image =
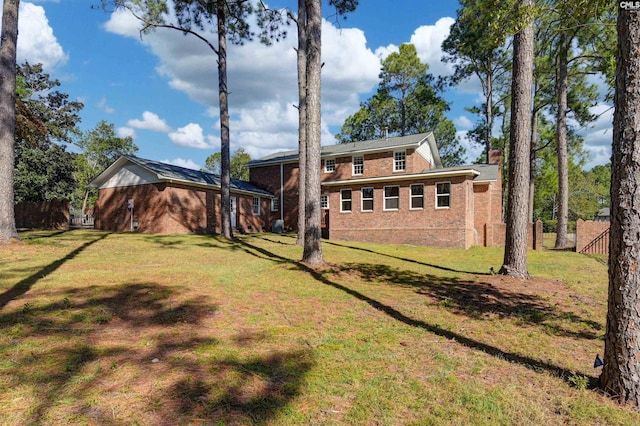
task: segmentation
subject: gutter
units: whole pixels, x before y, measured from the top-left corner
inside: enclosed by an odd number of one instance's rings
[[[347,184],[369,183],[394,181],[409,180],[432,178],[452,177],[469,175],[472,176],[479,176],[481,172],[471,169],[466,170],[446,171],[430,173],[424,174],[426,173],[403,175],[378,177],[364,178],[322,182],[321,186],[335,186]]]

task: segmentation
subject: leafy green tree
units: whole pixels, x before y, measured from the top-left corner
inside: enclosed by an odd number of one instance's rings
[[[420,62],[415,47],[411,44],[402,44],[398,52],[393,53],[383,60],[380,76],[381,81],[377,92],[368,100],[362,103],[360,110],[347,118],[336,138],[341,143],[353,142],[374,139],[386,132],[391,135],[403,135],[433,131],[443,162],[446,166],[460,165],[464,160],[465,151],[457,139],[455,126],[445,115],[449,105],[439,95],[431,75],[427,73],[428,66]]]
[[[16,122],[16,111],[15,107],[16,93],[16,56],[18,29],[18,22],[19,0],[4,0],[3,6],[0,51],[0,117],[3,117],[0,121],[0,242],[8,241],[19,238],[15,223],[14,196],[14,177],[13,172],[15,155],[14,151]]]
[[[507,43],[507,37],[510,26],[505,25],[511,2],[497,2],[493,0],[460,0],[461,7],[457,12],[456,20],[450,29],[448,37],[443,41],[442,48],[446,54],[444,60],[454,64],[454,74],[446,81],[452,85],[456,85],[463,81],[475,76],[479,79],[485,100],[479,112],[484,115],[484,121],[475,132],[478,136],[482,134],[485,150],[484,158],[488,161],[488,154],[492,146],[492,137],[496,83],[508,76],[510,59]]]
[[[65,146],[46,142],[33,146],[21,144],[16,146],[16,164],[14,172],[15,176],[14,186],[16,203],[27,201],[36,202],[57,199],[70,199],[76,188],[76,181],[74,177],[75,169],[75,155],[66,151]]]
[[[114,125],[101,120],[95,128],[83,133],[76,142],[76,144],[82,153],[76,161],[78,186],[77,199],[82,199],[82,205],[81,210],[84,215],[90,200],[95,202],[96,194],[95,189],[89,187],[90,181],[110,165],[122,155],[133,155],[138,151],[138,147],[134,143],[132,137],[117,137]]]
[[[231,155],[230,162],[230,174],[231,178],[249,181],[249,170],[243,165],[252,160],[251,156],[245,152],[244,148],[240,147]],[[221,152],[216,152],[205,159],[205,167],[203,170],[219,175],[221,171]]]
[[[80,120],[79,112],[83,107],[82,103],[68,100],[68,95],[55,89],[61,84],[58,80],[52,80],[48,74],[44,73],[40,64],[32,65],[27,63],[18,67],[16,110],[16,131],[14,181],[15,201],[37,201],[56,199],[70,199],[76,187],[74,176],[75,169],[74,164],[76,155],[66,151],[65,143],[78,133],[77,126]]]

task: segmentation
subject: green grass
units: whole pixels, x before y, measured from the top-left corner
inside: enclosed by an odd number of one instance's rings
[[[162,236],[81,231],[41,232],[22,233],[23,242],[0,247],[0,424],[307,424],[520,425],[524,424],[639,425],[640,415],[605,398],[594,387],[599,371],[592,368],[593,359],[603,348],[607,285],[606,265],[599,259],[568,252],[546,251],[529,252],[530,282],[523,282],[489,274],[489,268],[500,269],[502,250],[476,247],[467,251],[326,241],[322,244],[327,267],[313,270],[299,263],[301,252],[293,237],[268,234],[241,237],[232,243],[213,236]]]

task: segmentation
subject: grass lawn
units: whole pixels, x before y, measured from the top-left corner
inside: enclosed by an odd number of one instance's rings
[[[311,270],[298,262],[302,254],[293,237],[268,234],[241,237],[232,243],[215,236],[160,236],[137,234],[111,234],[81,230],[64,232],[30,232],[22,234],[23,242],[0,247],[0,424],[177,425],[181,424],[478,425],[640,425],[640,413],[611,401],[594,388],[599,371],[592,368],[596,353],[602,354],[606,309],[607,275],[603,259],[562,251],[529,252],[529,269],[535,279],[524,282],[489,274],[490,267],[499,268],[503,258],[501,249],[475,248],[466,251],[325,241],[323,247],[327,268]]]

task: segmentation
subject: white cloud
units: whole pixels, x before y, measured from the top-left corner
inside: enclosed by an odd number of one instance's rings
[[[228,78],[232,149],[240,144],[249,152],[267,154],[276,149],[293,149],[297,147],[297,110],[292,106],[298,104],[296,55],[294,48],[296,43],[295,28],[289,38],[271,46],[265,46],[256,41],[250,41],[241,46],[230,45],[228,49]],[[323,55],[322,84],[323,139],[330,143],[335,142],[327,127],[341,125],[346,117],[359,109],[360,95],[367,94],[377,85],[380,66],[379,58],[367,47],[364,33],[360,29],[344,28],[338,29],[330,23],[323,21]],[[141,42],[158,60],[156,71],[167,80],[170,87],[183,92],[191,99],[206,106],[206,116],[219,119],[216,57],[206,44],[192,36],[186,36],[177,31],[165,30],[145,34]],[[104,28],[110,32],[139,40],[139,23],[128,12],[121,10],[113,13]],[[193,124],[173,133],[172,141],[182,146],[210,147],[218,140],[204,137]],[[210,33],[204,33],[209,38],[216,38]],[[270,152],[268,146],[274,147]]]
[[[218,139],[213,136],[209,135],[205,138],[202,127],[196,123],[190,123],[181,128],[179,128],[174,132],[170,132],[168,136],[173,143],[179,146],[191,148],[204,149],[211,149],[219,145]]]
[[[116,131],[117,136],[123,138],[128,137],[132,137],[134,140],[137,136],[134,129],[126,127],[118,127]]]
[[[584,137],[585,147],[590,156],[590,161],[586,164],[586,169],[589,169],[596,165],[601,165],[610,162],[613,134],[612,125],[613,127],[613,116],[614,110],[610,105],[604,104],[599,104],[590,108],[590,112],[598,117],[589,127],[580,130],[578,133]]]
[[[138,129],[151,130],[151,131],[167,133],[171,131],[171,129],[164,120],[160,118],[157,114],[148,111],[144,111],[142,115],[142,120],[136,119],[132,119],[127,122],[128,126]]]
[[[20,65],[26,61],[32,64],[42,63],[44,69],[49,71],[57,66],[67,62],[68,57],[57,40],[46,16],[44,8],[28,2],[23,2],[20,4],[18,28],[19,34],[17,45],[17,61]]]
[[[467,136],[468,132],[466,129],[462,131],[456,131],[456,137],[458,137],[462,146],[466,149],[466,159],[465,163],[470,164],[479,158],[483,153],[484,147],[469,140]]]
[[[453,120],[456,127],[462,130],[469,130],[473,128],[474,124],[468,117],[463,115],[458,117]]]
[[[169,160],[170,159],[161,160],[162,163],[172,164],[173,165],[190,169],[195,170],[200,170],[201,166],[197,164],[197,163],[190,159],[176,158],[177,159]]]
[[[411,37],[410,42],[415,45],[419,57],[422,62],[429,64],[429,72],[437,76],[443,76],[452,74],[453,68],[451,64],[445,63],[441,60],[443,53],[441,47],[442,43],[449,34],[451,25],[455,22],[455,19],[450,17],[442,17],[433,25],[428,25],[422,26],[416,29]]]
[[[98,105],[99,109],[108,114],[112,114],[115,113],[115,109],[111,107],[107,104],[107,102],[106,98],[103,97],[99,102]]]

